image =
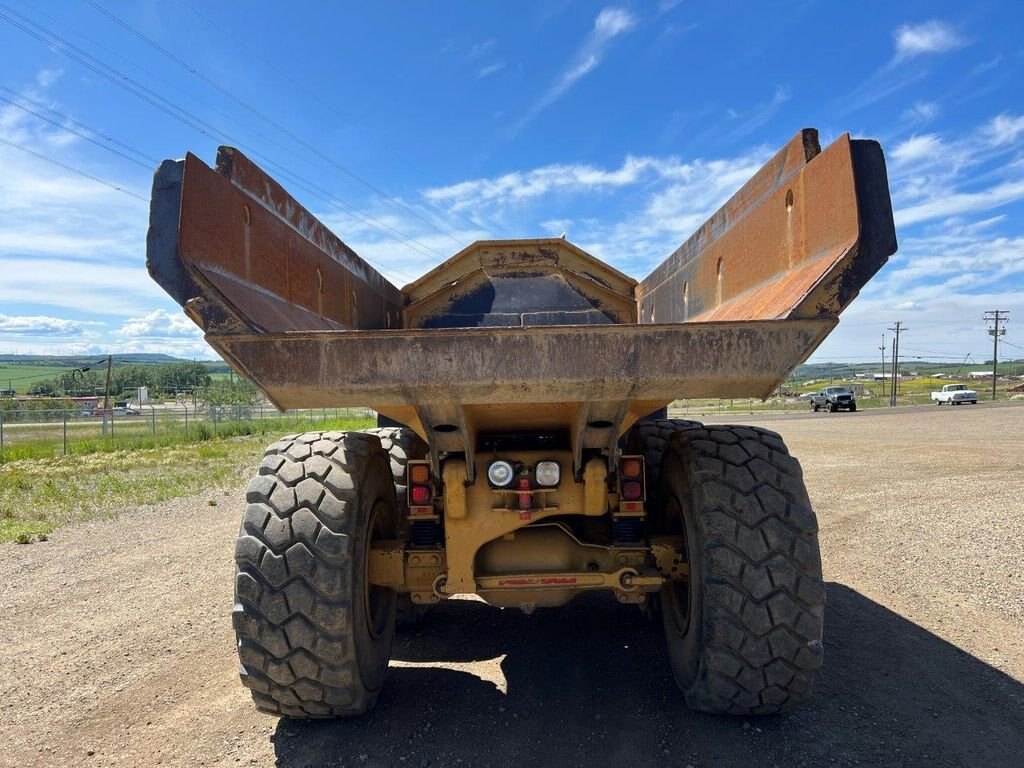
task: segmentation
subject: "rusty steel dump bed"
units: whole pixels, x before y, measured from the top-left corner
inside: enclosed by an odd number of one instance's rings
[[[471,452],[477,430],[563,427],[571,433],[574,450],[611,445],[631,423],[679,397],[766,397],[834,329],[839,314],[897,248],[883,156],[878,143],[842,136],[822,152],[814,129],[801,131],[697,231],[645,279],[639,283],[562,239],[480,241],[400,291],[371,267],[237,149],[221,147],[214,170],[189,153],[183,161],[164,161],[155,176],[147,250],[148,271],[205,332],[207,341],[281,408],[366,405],[417,430],[437,449]]]

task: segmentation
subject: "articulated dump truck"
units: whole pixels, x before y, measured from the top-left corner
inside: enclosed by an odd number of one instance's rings
[[[162,163],[155,177],[148,244],[148,271],[204,332],[207,342],[280,409],[366,406],[379,413],[378,429],[292,434],[269,446],[249,487],[237,544],[234,619],[242,679],[261,711],[293,718],[355,716],[374,706],[387,670],[395,627],[451,596],[475,595],[493,606],[531,611],[563,606],[582,592],[601,591],[663,621],[670,668],[688,706],[707,712],[753,714],[783,711],[806,699],[822,659],[824,589],[815,519],[798,464],[778,434],[758,427],[710,425],[666,418],[666,406],[677,398],[765,398],[823,341],[861,288],[897,249],[884,160],[878,143],[843,136],[822,152],[814,129],[793,138],[694,234],[640,283],[563,239],[479,240],[401,290],[393,286],[247,157],[222,146],[213,169],[194,156]]]

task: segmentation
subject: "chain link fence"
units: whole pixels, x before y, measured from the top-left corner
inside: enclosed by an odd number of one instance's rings
[[[100,443],[116,443],[118,447],[142,446],[207,439],[214,437],[286,431],[303,431],[338,423],[375,421],[376,413],[367,408],[307,409],[280,412],[274,407],[255,405],[145,405],[133,408],[38,410],[0,410],[0,460],[16,458],[32,449],[32,454],[64,455],[98,449]]]

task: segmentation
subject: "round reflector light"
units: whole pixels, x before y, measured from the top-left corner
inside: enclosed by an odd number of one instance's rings
[[[541,461],[536,465],[535,474],[535,478],[538,485],[542,487],[554,487],[558,485],[560,480],[560,467],[558,463],[554,461]]]
[[[510,485],[514,477],[514,470],[512,466],[509,462],[502,460],[493,461],[488,467],[487,472],[488,481],[495,487],[505,487]]]

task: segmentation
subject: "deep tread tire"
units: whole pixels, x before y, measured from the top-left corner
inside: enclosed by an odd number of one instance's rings
[[[405,427],[379,427],[363,431],[378,436],[384,449],[389,454],[391,470],[395,487],[397,507],[403,539],[408,540],[407,521],[408,510],[407,477],[407,465],[410,460],[421,460],[427,458],[428,444],[412,430]],[[417,625],[426,612],[427,606],[414,604],[407,593],[397,595],[396,622],[398,627],[409,627]]]
[[[368,539],[397,537],[394,488],[388,457],[377,436],[356,432],[314,432],[287,436],[267,448],[257,474],[247,488],[247,505],[235,551],[237,565],[233,616],[243,684],[249,688],[259,711],[291,718],[357,716],[374,706],[389,660],[394,627],[395,593],[367,588],[365,562]]]
[[[769,714],[789,709],[810,696],[814,673],[823,662],[822,637],[825,594],[817,536],[817,523],[803,482],[802,470],[777,433],[754,427],[712,426],[678,431],[669,441],[662,466],[660,520],[654,523],[670,531],[673,515],[686,534],[691,583],[663,588],[660,598],[672,671],[689,707],[706,712],[736,714]],[[679,620],[680,593],[682,589],[689,604],[685,628]]]

